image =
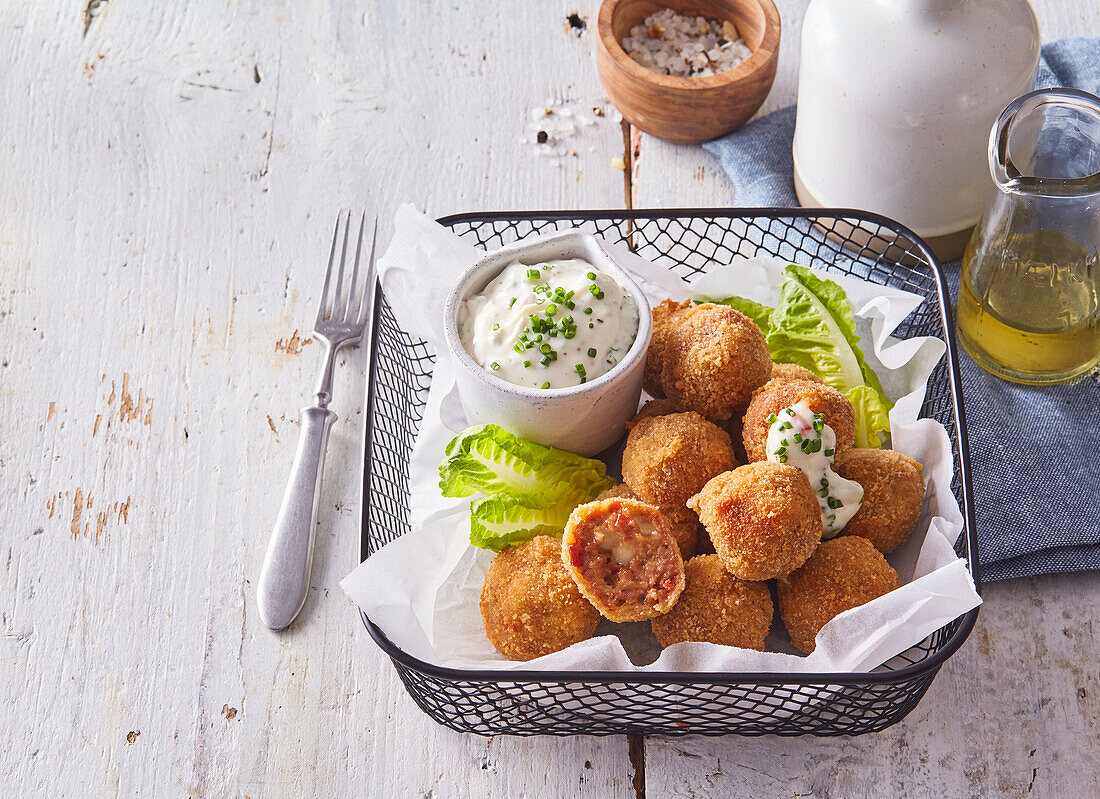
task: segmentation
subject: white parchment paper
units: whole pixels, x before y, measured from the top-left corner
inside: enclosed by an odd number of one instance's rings
[[[924,511],[913,538],[888,557],[903,583],[898,590],[834,618],[818,635],[816,652],[803,658],[790,647],[777,614],[768,653],[704,643],[681,643],[661,652],[646,624],[618,625],[603,622],[595,638],[523,664],[501,657],[485,637],[478,604],[484,576],[493,553],[469,546],[468,499],[446,499],[439,494],[437,469],[449,440],[466,426],[442,334],[442,310],[447,291],[461,272],[483,254],[407,204],[397,211],[394,236],[378,267],[384,290],[401,328],[430,342],[437,356],[424,418],[410,461],[410,531],[373,554],[342,581],[341,586],[394,643],[413,656],[438,665],[459,668],[647,671],[849,672],[873,669],[981,602],[965,565],[952,548],[962,529],[962,515],[950,488],[953,460],[946,430],[934,420],[917,418],[931,372],[946,350],[942,341],[932,338],[899,340],[889,335],[921,302],[917,295],[832,274],[850,299],[866,356],[895,404],[890,414],[893,447],[921,461],[927,489]],[[744,296],[774,305],[784,262],[770,259],[738,260],[727,266],[719,265],[689,284],[617,244],[607,247],[620,264],[633,273],[653,304],[667,298]]]

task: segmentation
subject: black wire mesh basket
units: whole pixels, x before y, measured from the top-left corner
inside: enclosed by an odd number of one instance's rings
[[[486,735],[664,734],[849,735],[878,731],[900,720],[916,706],[945,660],[958,650],[972,628],[978,612],[974,608],[871,672],[814,674],[464,670],[439,667],[406,654],[362,613],[363,621],[373,639],[391,659],[410,696],[429,716],[451,729]],[[449,216],[438,221],[462,238],[489,250],[528,236],[578,228],[611,242],[620,242],[684,279],[737,256],[768,255],[918,294],[925,299],[892,335],[901,338],[932,336],[947,342],[947,352],[930,378],[920,415],[943,423],[952,442],[954,461],[952,489],[964,514],[965,528],[956,546],[978,584],[978,562],[963,411],[946,284],[934,257],[916,235],[879,215],[850,210],[737,209],[682,209],[653,211],[494,212]],[[374,308],[369,367],[361,558],[407,531],[408,463],[432,376],[434,355],[426,344],[400,329],[380,287]]]

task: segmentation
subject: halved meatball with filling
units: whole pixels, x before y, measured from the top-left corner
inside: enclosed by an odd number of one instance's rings
[[[580,591],[604,617],[615,622],[644,621],[666,612],[675,604],[684,587],[684,565],[676,542],[667,528],[667,521],[657,508],[632,499],[612,498],[583,504],[574,509],[567,523],[562,541],[561,557]]]
[[[700,527],[700,522],[695,512],[685,506],[657,506],[665,518],[669,531],[676,541],[685,564],[695,554],[698,543]],[[638,499],[638,497],[626,483],[604,490],[595,499],[619,498]]]

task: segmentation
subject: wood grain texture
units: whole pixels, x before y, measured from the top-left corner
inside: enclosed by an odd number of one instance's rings
[[[1100,683],[1100,631],[1093,632],[1094,609],[1100,600],[1100,583],[1093,574],[1042,577],[988,585],[976,628],[960,652],[946,663],[921,703],[904,721],[880,734],[840,739],[725,738],[646,739],[646,797],[871,797],[1079,797],[1100,795]],[[716,160],[697,148],[671,145],[643,134],[638,137],[631,184],[635,207],[737,205],[737,190]],[[779,4],[784,26],[777,79],[761,115],[794,103],[801,21],[808,0],[787,0]],[[1100,2],[1069,3],[1062,0],[1033,0],[1044,42],[1066,36],[1100,36]]]
[[[577,153],[548,159],[527,136],[533,112],[549,103],[583,109],[606,103],[591,65],[591,41],[564,29],[569,12],[594,19],[595,3],[513,3],[506,9],[444,3],[143,3],[121,0],[86,5],[84,0],[0,6],[0,40],[7,54],[0,89],[0,504],[4,509],[0,579],[0,769],[7,793],[38,797],[159,796],[534,796],[551,789],[594,798],[633,796],[626,739],[518,740],[463,737],[436,726],[413,705],[336,583],[357,563],[363,363],[354,350],[340,360],[311,594],[301,623],[279,636],[258,624],[253,587],[293,453],[298,418],[319,368],[319,348],[308,341],[335,211],[345,204],[380,211],[384,241],[397,203],[408,200],[436,215],[475,208],[618,205],[623,177],[609,162],[621,149],[621,129],[609,116],[562,141]]]

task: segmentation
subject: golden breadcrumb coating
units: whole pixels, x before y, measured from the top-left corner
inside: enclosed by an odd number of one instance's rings
[[[696,511],[726,569],[741,579],[759,581],[786,575],[801,566],[816,548],[822,533],[820,506],[806,477],[797,467],[764,461],[743,466],[713,478],[687,504]]]
[[[686,563],[695,553],[699,538],[700,523],[695,512],[685,506],[657,506],[667,522],[667,528],[677,543],[682,558]],[[614,498],[639,499],[630,487],[624,483],[605,490],[596,497],[596,500]]]
[[[643,405],[632,419],[627,422],[626,427],[629,431],[642,419],[675,413],[681,411],[671,401],[666,398],[650,399]]]
[[[573,510],[567,523],[560,547],[560,557],[580,591],[604,617],[614,622],[643,621],[667,612],[674,606],[684,587],[684,565],[675,541],[667,529],[664,517],[655,507],[632,499],[610,498],[582,504]]]
[[[693,557],[685,566],[686,586],[676,605],[670,612],[651,621],[652,631],[663,648],[684,641],[707,642],[763,651],[773,616],[773,605],[767,583],[740,580],[728,573],[717,555]]]
[[[825,414],[825,423],[831,427],[836,435],[836,451],[839,452],[853,445],[855,436],[855,414],[850,402],[842,393],[824,383],[780,378],[770,380],[754,392],[744,416],[743,425],[743,441],[746,455],[749,461],[765,461],[767,456],[766,443],[770,425],[766,418],[772,414],[778,414],[784,409],[805,399],[812,412]]]
[[[538,536],[525,543],[508,548],[495,556],[488,569],[480,598],[480,608],[487,637],[499,652],[512,660],[525,661],[560,650],[591,637],[599,621],[599,613],[581,594],[561,559],[561,542],[556,537]]]
[[[669,354],[674,341],[675,330],[678,326],[680,316],[692,307],[691,301],[678,302],[666,299],[652,309],[652,331],[644,369],[643,386],[646,392],[655,398],[665,398],[661,376],[665,361]]]
[[[641,419],[629,432],[622,458],[622,478],[642,500],[660,507],[684,506],[687,499],[699,491],[709,478],[737,466],[729,434],[693,411]]]
[[[799,570],[777,581],[779,611],[794,645],[807,654],[814,652],[816,635],[826,623],[844,611],[857,607],[898,588],[898,575],[881,554],[868,540],[857,536],[845,535],[821,543],[814,554]]]
[[[841,476],[860,483],[864,490],[863,503],[859,510],[844,528],[844,533],[869,539],[881,553],[889,553],[906,541],[915,529],[921,513],[925,490],[921,464],[912,458],[894,450],[851,448],[837,454],[833,468]]]
[[[823,382],[814,372],[804,367],[795,364],[785,363],[772,363],[771,379],[802,380],[812,382],[822,383]]]
[[[651,349],[647,359],[652,381],[656,381],[658,390],[680,409],[697,411],[711,421],[721,424],[746,407],[753,391],[769,378],[772,364],[764,336],[753,321],[735,309],[722,305],[704,303],[672,311],[662,325],[662,333],[657,349]]]

